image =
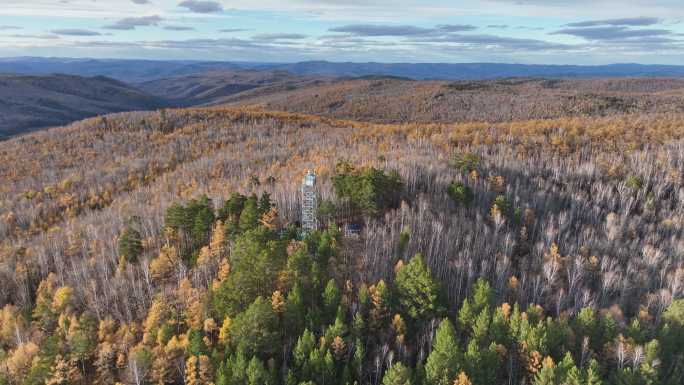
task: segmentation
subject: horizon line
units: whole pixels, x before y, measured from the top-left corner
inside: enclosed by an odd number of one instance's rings
[[[549,67],[603,67],[628,65],[637,66],[680,67],[684,67],[684,64],[679,65],[675,64],[645,63],[629,62],[615,62],[604,64],[551,64],[531,63],[475,61],[471,62],[395,62],[389,61],[385,62],[381,61],[340,61],[324,59],[317,59],[294,61],[279,61],[220,60],[208,59],[204,60],[192,59],[166,59],[132,58],[112,57],[100,58],[84,56],[82,57],[60,56],[0,56],[0,61],[37,59],[52,60],[95,61],[133,61],[177,63],[231,63],[238,64],[242,63],[272,65],[281,65],[311,63],[348,64],[376,64],[399,65],[496,65],[538,66]]]

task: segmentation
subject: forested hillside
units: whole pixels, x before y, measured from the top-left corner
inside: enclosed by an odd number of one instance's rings
[[[134,87],[106,77],[84,77],[65,75],[30,76],[26,75],[0,75],[0,140],[35,129],[61,125],[92,116],[114,112],[138,110],[149,110],[167,106],[167,102],[163,99],[146,94]]]
[[[654,91],[643,109],[584,106],[601,110],[544,120],[504,121],[517,116],[514,108],[490,119],[498,122],[380,124],[293,113],[222,107],[109,115],[5,141],[0,150],[0,384],[318,384],[448,385],[529,384],[651,384],[678,385],[684,377],[684,185],[684,114],[667,100],[677,99],[678,83],[662,84],[648,90],[618,82],[598,85],[627,96]],[[304,234],[299,227],[301,178],[309,168],[317,174],[319,231]],[[525,102],[535,112],[535,91],[547,87],[559,93],[592,92],[593,82],[580,87],[534,82],[510,87],[530,87]],[[415,99],[439,88],[448,97],[450,85],[429,85],[431,91],[416,90]],[[372,120],[388,120],[380,103]],[[521,98],[513,91],[501,108]],[[472,112],[454,120],[475,119]],[[293,90],[291,109],[299,105]]]
[[[314,78],[296,76],[285,71],[212,71],[193,75],[171,77],[147,81],[134,84],[139,88],[151,94],[173,102],[176,106],[197,106],[205,104],[219,104],[226,98],[236,94],[254,93],[272,93],[282,90],[292,89],[305,86],[318,80]]]
[[[572,80],[519,78],[477,81],[415,81],[404,78],[373,76],[352,79],[300,76],[277,70],[209,70],[205,72],[177,75],[128,84],[104,77],[87,78],[66,75],[32,76],[0,75],[0,95],[4,95],[0,105],[0,139],[37,129],[67,123],[84,118],[114,112],[157,109],[162,107],[225,106],[314,114],[339,119],[347,119],[381,123],[404,123],[505,122],[522,120],[631,114],[684,113],[684,81],[663,78],[576,79]]]
[[[267,109],[323,115],[337,118],[389,123],[421,122],[426,123],[470,122],[474,121],[503,122],[516,120],[549,119],[576,116],[605,116],[628,113],[684,112],[684,81],[672,79],[579,79],[574,80],[548,79],[504,79],[481,81],[414,81],[406,79],[381,77],[371,77],[330,82],[278,92],[251,96],[245,93],[222,99],[227,103],[262,106]]]

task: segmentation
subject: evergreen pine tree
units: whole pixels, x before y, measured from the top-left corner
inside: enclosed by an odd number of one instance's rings
[[[197,356],[204,355],[208,354],[208,349],[204,341],[204,335],[202,331],[196,329],[192,329],[188,331],[188,344],[187,348],[188,354]]]
[[[440,301],[440,286],[432,277],[429,269],[424,262],[421,254],[416,254],[407,265],[403,266],[397,273],[395,282],[395,286],[397,290],[398,300],[404,313],[408,315],[415,322],[428,320],[440,315],[444,309]]]
[[[298,367],[302,367],[305,363],[314,348],[316,343],[314,334],[310,331],[307,328],[302,335],[298,339],[294,349],[293,354],[294,364]]]
[[[330,279],[327,284],[324,291],[323,296],[323,300],[325,316],[327,322],[331,321],[335,317],[341,298],[341,294],[339,289],[334,279]]]
[[[385,374],[382,381],[382,385],[411,385],[411,375],[409,369],[400,362],[397,362],[388,369]]]
[[[544,360],[541,370],[536,375],[534,380],[533,385],[555,385],[556,383],[555,365],[551,357],[547,356]]]
[[[556,369],[556,373],[557,381],[564,384],[569,382],[569,378],[571,377],[571,372],[573,376],[574,374],[579,372],[576,367],[574,361],[570,352],[566,352],[566,353],[562,361],[558,365]]]
[[[267,385],[272,384],[269,373],[268,372],[261,361],[255,356],[250,360],[247,369],[246,376],[248,381],[247,384],[250,385]]]
[[[598,367],[596,360],[592,359],[586,371],[585,380],[584,385],[602,385],[603,381],[601,379]]]
[[[191,211],[193,218],[193,223],[190,232],[192,239],[192,243],[193,251],[208,243],[215,217],[211,200],[206,196],[202,196],[196,201],[192,201],[189,205],[188,209]]]
[[[482,310],[486,308],[490,308],[494,302],[494,292],[491,287],[488,281],[480,277],[475,283],[472,301],[473,301],[474,311],[475,314],[479,314]]]
[[[458,373],[462,368],[461,355],[458,348],[456,334],[451,322],[445,318],[438,327],[432,351],[428,357],[425,367],[426,385],[450,385]]]
[[[322,379],[323,379],[322,383],[326,384],[331,383],[335,383],[336,377],[336,366],[334,358],[332,352],[328,349],[323,359],[323,366]]]
[[[478,315],[474,322],[471,326],[472,330],[472,336],[473,340],[477,341],[481,345],[485,345],[488,341],[488,337],[490,321],[489,308],[484,308]]]
[[[252,196],[246,200],[244,207],[240,216],[239,225],[239,229],[243,232],[256,228],[259,220],[261,216],[259,211],[258,202],[256,196]]]
[[[356,375],[356,377],[360,379],[363,378],[365,368],[364,367],[365,353],[365,349],[362,340],[357,338],[354,347],[355,347],[354,352],[352,359],[352,365]]]
[[[283,316],[285,329],[293,333],[298,333],[304,328],[304,318],[306,310],[305,307],[301,287],[298,282],[296,283],[289,292],[285,304]]]
[[[272,353],[278,350],[278,332],[277,327],[278,321],[277,316],[274,312],[269,301],[265,300],[259,296],[244,312],[237,315],[231,324],[231,339],[233,344],[237,347],[245,349],[245,352],[251,355],[258,354],[267,354]]]
[[[136,228],[135,220],[131,220],[129,224],[125,228],[120,236],[118,241],[119,255],[129,262],[135,263],[143,252],[142,240],[140,232]]]
[[[263,215],[264,214],[270,211],[270,210],[273,206],[270,198],[270,194],[268,192],[264,192],[261,197],[258,205],[259,213]]]

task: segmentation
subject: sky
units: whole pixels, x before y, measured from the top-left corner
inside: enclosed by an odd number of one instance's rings
[[[23,56],[206,60],[268,62],[291,62],[317,60],[365,62],[490,62],[587,65],[617,63],[684,64],[684,8],[679,0],[325,0],[0,0],[0,57]]]

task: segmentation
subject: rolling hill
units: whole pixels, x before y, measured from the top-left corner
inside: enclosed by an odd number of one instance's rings
[[[441,123],[478,121],[501,122],[516,120],[545,119],[578,116],[605,116],[628,113],[672,113],[684,111],[684,80],[661,78],[556,79],[519,78],[472,81],[418,81],[405,78],[371,75],[358,78],[337,78],[321,76],[301,76],[278,70],[223,70],[163,78],[130,84],[99,76],[90,78],[68,75],[8,75],[0,76],[0,95],[4,97],[0,103],[0,137],[7,137],[38,128],[62,124],[103,113],[176,107],[231,105],[256,107],[266,110],[305,113],[337,118],[383,123]]]
[[[297,76],[287,72],[266,70],[261,71],[249,70],[239,70],[237,71],[210,71],[198,74],[169,77],[165,78],[136,83],[135,86],[148,93],[168,100],[178,106],[194,106],[208,104],[219,104],[225,99],[233,95],[244,93],[248,95],[259,94],[269,94],[304,87],[318,81],[318,78]],[[256,90],[250,94],[246,92],[251,90]]]
[[[434,123],[481,121],[500,122],[515,120],[546,119],[574,116],[603,116],[627,113],[684,112],[684,81],[676,79],[648,78],[584,79],[538,79],[522,78],[476,81],[417,81],[398,78],[376,77],[367,77],[356,79],[322,82],[294,89],[255,93],[245,92],[222,99],[221,103],[248,106],[258,106],[264,109],[322,115],[335,118],[390,123],[413,122]]]
[[[28,75],[0,75],[0,139],[39,128],[60,125],[88,117],[112,112],[155,109],[169,104],[159,97],[149,95],[127,84],[108,78],[100,76],[87,78],[78,76],[61,75],[32,76]]]
[[[226,98],[243,93],[248,97],[273,94],[321,83],[330,79],[299,76],[282,71],[225,70],[175,76],[136,83],[126,83],[102,76],[86,77],[71,75],[0,75],[0,114],[0,139],[43,127],[58,125],[105,113],[175,107],[198,106],[208,104],[221,104]]]
[[[541,66],[502,64],[435,64],[302,62],[289,64],[258,63],[39,58],[0,58],[0,78],[0,139],[43,127],[58,125],[105,113],[175,107],[228,105],[257,106],[264,109],[322,115],[337,118],[389,123],[414,122],[433,122],[502,121],[557,118],[568,116],[602,116],[624,113],[679,112],[684,110],[684,85],[677,77],[684,75],[684,67],[627,65],[597,66]],[[635,76],[631,78],[610,78],[614,76]],[[675,78],[658,78],[652,76],[671,76]]]

